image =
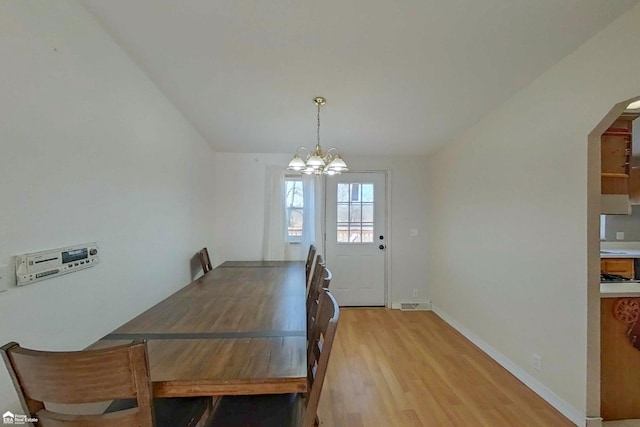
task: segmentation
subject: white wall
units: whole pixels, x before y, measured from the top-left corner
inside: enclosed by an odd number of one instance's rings
[[[389,252],[391,259],[391,274],[389,279],[392,289],[392,302],[427,301],[429,296],[425,262],[420,261],[426,256],[426,230],[429,219],[426,215],[426,192],[424,184],[426,180],[426,158],[392,157],[371,157],[354,159],[346,158],[351,171],[374,170],[391,170],[391,214]],[[214,248],[221,261],[235,259],[262,259],[264,228],[265,185],[266,167],[271,165],[286,167],[291,158],[291,154],[250,154],[216,153],[216,193],[218,197],[216,209],[218,245]],[[419,237],[409,237],[410,228],[418,228]],[[419,298],[412,297],[413,288],[419,289]],[[300,259],[306,257],[306,248],[301,248]]]
[[[101,263],[93,268],[0,293],[0,343],[16,340],[23,345],[41,349],[81,349],[190,281],[190,259],[199,248],[213,242],[215,153],[137,67],[79,5],[63,0],[52,2],[22,0],[2,3],[0,10],[0,54],[3,58],[0,86],[0,264],[9,264],[16,254],[97,240],[101,250]],[[0,412],[15,407],[17,398],[4,367],[0,371]]]
[[[555,66],[492,114],[482,120],[460,139],[429,156],[430,210],[430,273],[432,300],[437,308],[508,359],[539,383],[547,398],[556,398],[565,414],[582,423],[586,412],[593,416],[599,414],[598,399],[591,399],[587,408],[587,313],[588,287],[587,264],[597,259],[597,192],[597,170],[590,171],[592,186],[587,186],[587,139],[589,134],[616,103],[640,94],[640,56],[636,54],[640,45],[640,6],[637,6]],[[589,276],[589,295],[593,316],[597,315],[597,278]],[[532,353],[540,354],[544,360],[542,373],[532,370]],[[588,218],[590,248],[587,252]],[[588,189],[590,213],[587,217]]]

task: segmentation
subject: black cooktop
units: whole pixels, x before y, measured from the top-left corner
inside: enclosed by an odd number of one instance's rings
[[[601,273],[601,282],[627,282],[632,280],[632,279],[619,275],[615,274],[605,273]]]

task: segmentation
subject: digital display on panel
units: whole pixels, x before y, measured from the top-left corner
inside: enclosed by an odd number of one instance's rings
[[[67,263],[85,259],[88,257],[88,251],[86,247],[81,249],[66,251],[62,251],[62,262]]]

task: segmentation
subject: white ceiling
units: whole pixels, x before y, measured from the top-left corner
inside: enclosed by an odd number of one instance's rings
[[[315,142],[316,108],[312,100],[316,95],[328,98],[321,114],[321,142],[325,149],[335,145],[345,154],[424,154],[462,134],[466,129],[639,1],[633,0],[271,0],[80,0],[119,44],[218,152],[292,152],[300,145],[312,146]]]

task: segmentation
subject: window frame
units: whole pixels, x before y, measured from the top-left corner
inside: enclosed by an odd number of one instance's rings
[[[301,176],[295,175],[285,175],[284,182],[284,208],[286,217],[285,238],[285,242],[292,244],[300,244],[302,241],[302,236],[304,232],[304,184]],[[293,198],[292,198],[290,207],[288,201],[289,195],[288,190],[288,182],[292,182],[299,183],[299,189],[302,200],[302,206],[298,207],[293,207]],[[302,225],[300,229],[300,236],[290,235],[290,211],[292,210],[299,211],[302,218]],[[298,185],[294,184],[292,191],[296,191]]]
[[[336,245],[371,245],[376,243],[374,239],[376,218],[375,213],[375,182],[361,181],[356,182],[348,181],[346,182],[337,182],[338,187],[337,194],[336,207],[338,211],[336,214]],[[345,200],[340,201],[340,185],[348,185],[348,194]],[[363,221],[364,217],[364,207],[371,206],[371,221]],[[347,215],[348,221],[339,221],[340,217],[340,207],[347,207]],[[365,200],[363,193],[365,186],[371,186],[371,200]],[[360,241],[351,241],[352,230],[359,230]],[[360,221],[352,221],[352,217],[353,207],[356,207],[360,217]],[[347,240],[340,240],[341,235],[341,231],[347,233]],[[369,230],[371,240],[362,240]],[[357,225],[354,229],[351,225]]]

